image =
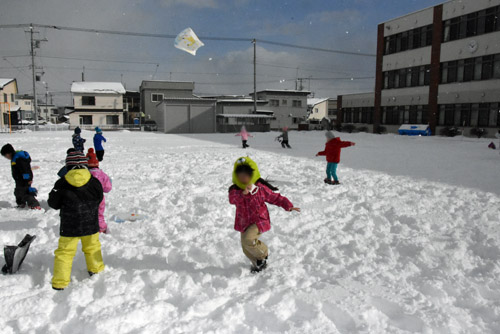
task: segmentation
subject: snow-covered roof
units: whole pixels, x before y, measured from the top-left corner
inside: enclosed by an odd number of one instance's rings
[[[223,99],[217,101],[220,103],[253,103],[254,101],[253,99],[249,98],[247,99]],[[265,103],[268,101],[264,100],[257,100],[257,103]]]
[[[227,118],[273,118],[273,116],[256,114],[219,114],[216,116],[220,117]]]
[[[312,93],[310,91],[300,90],[296,90],[272,89],[263,89],[265,90],[257,91],[257,93],[268,92],[273,92],[290,93],[299,93],[308,94]],[[253,93],[250,93],[250,95],[253,95]]]
[[[104,94],[124,94],[127,92],[121,82],[73,82],[71,88],[71,93],[83,93]]]
[[[308,99],[307,100],[307,104],[310,106],[314,106],[318,104],[326,101],[330,99],[328,98],[310,98]]]
[[[3,89],[4,86],[15,80],[16,79],[6,78],[0,78],[0,89]]]

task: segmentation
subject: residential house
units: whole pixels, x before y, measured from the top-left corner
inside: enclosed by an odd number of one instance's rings
[[[270,89],[257,92],[257,100],[264,100],[268,101],[266,108],[274,112],[274,117],[271,121],[271,129],[280,129],[284,127],[287,127],[291,129],[299,129],[299,124],[306,120],[307,116],[307,97],[311,93],[308,91],[292,90],[275,90]],[[251,96],[253,99],[253,92]]]
[[[1,114],[0,121],[0,127],[4,127],[9,125],[9,113],[11,114],[11,124],[17,124],[17,113],[13,112],[15,108],[15,97],[18,92],[17,80],[9,78],[0,78],[0,110]],[[12,121],[13,118],[15,118],[16,122]]]
[[[123,96],[126,92],[122,84],[118,82],[72,82],[71,91],[73,98],[74,110],[69,113],[70,126],[74,127],[78,126],[91,129],[97,126],[107,128],[114,128],[124,124],[123,119],[124,109],[123,100]]]
[[[43,119],[43,121],[47,122],[56,123],[57,121],[58,116],[57,111],[57,107],[53,104],[47,104],[39,102],[38,102],[37,106],[38,108],[38,112],[39,118]]]
[[[309,98],[308,101],[308,117],[307,119],[310,125],[310,129],[330,129],[337,117],[337,100],[330,98]]]
[[[249,132],[265,132],[270,130],[270,123],[273,118],[274,111],[266,110],[264,109],[268,102],[264,100],[257,100],[257,112],[253,112],[255,108],[253,99],[247,96],[231,95],[221,95],[219,96],[205,96],[202,98],[212,98],[217,100],[217,132],[221,132],[223,133],[240,131],[241,127],[245,126]]]
[[[140,91],[140,101],[142,108],[142,112],[148,117],[156,113],[158,103],[162,102],[166,98],[193,98],[194,82],[179,82],[155,80],[146,80],[141,82]]]
[[[34,121],[35,118],[33,100],[33,96],[28,94],[19,94],[15,96],[16,102],[15,100],[15,105],[19,107],[19,117],[20,121]]]

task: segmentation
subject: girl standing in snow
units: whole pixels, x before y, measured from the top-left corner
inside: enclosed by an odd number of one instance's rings
[[[340,157],[341,149],[347,147],[354,146],[355,143],[347,141],[341,141],[341,139],[336,137],[330,130],[326,134],[327,142],[325,148],[325,150],[317,153],[316,156],[326,156],[327,162],[327,178],[323,181],[328,184],[335,185],[340,184],[336,173],[338,165],[340,161]],[[333,182],[331,181],[333,177]]]
[[[291,147],[289,144],[289,137],[288,132],[289,128],[288,127],[284,127],[282,130],[282,134],[276,138],[281,138],[281,144],[283,148],[287,148],[291,149]]]
[[[84,144],[86,141],[85,139],[81,138],[80,133],[81,135],[81,129],[78,127],[76,127],[73,134],[72,139],[73,145],[76,151],[84,153]]]
[[[102,135],[102,130],[98,127],[95,128],[96,133],[93,139],[95,151],[96,156],[99,162],[103,161],[104,153],[105,153],[104,149],[102,145],[103,142],[107,142],[106,138]]]
[[[241,232],[241,243],[244,254],[249,258],[252,263],[252,272],[259,272],[267,267],[268,249],[267,245],[259,240],[262,233],[269,231],[271,227],[269,213],[265,202],[281,207],[287,211],[295,211],[300,212],[299,208],[294,207],[292,203],[285,197],[273,191],[279,190],[266,181],[261,179],[257,164],[251,159],[247,157],[242,157],[236,161],[234,165],[232,179],[234,184],[229,188],[229,202],[236,206],[235,230]]]
[[[104,193],[109,193],[112,189],[112,184],[110,179],[108,175],[99,168],[99,161],[94,153],[94,149],[90,148],[87,155],[88,160],[88,164],[89,170],[93,177],[99,180],[102,186]],[[99,233],[107,233],[107,224],[104,217],[105,207],[105,199],[104,196],[99,206],[98,218],[99,220]]]
[[[244,149],[248,147],[250,146],[247,143],[249,137],[254,137],[249,133],[248,133],[245,126],[242,126],[240,133],[236,134],[236,136],[241,136],[242,140],[242,146]]]

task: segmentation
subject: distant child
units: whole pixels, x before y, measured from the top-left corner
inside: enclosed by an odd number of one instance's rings
[[[112,184],[110,179],[108,175],[103,171],[99,167],[99,161],[94,153],[94,149],[90,148],[87,155],[88,161],[88,165],[90,172],[94,178],[99,180],[103,188],[103,193],[109,193],[112,189]],[[108,229],[107,224],[104,217],[105,207],[105,199],[104,197],[100,204],[99,209],[99,232],[103,233],[107,233]]]
[[[288,132],[289,128],[288,127],[284,127],[282,130],[282,134],[277,137],[282,139],[281,144],[283,148],[287,148],[291,149],[291,147],[289,144],[289,137]]]
[[[347,141],[341,141],[340,138],[336,138],[332,131],[328,131],[326,134],[327,142],[325,148],[325,150],[317,153],[316,156],[326,156],[327,162],[327,178],[323,181],[328,184],[335,185],[340,184],[336,173],[337,169],[340,159],[341,149],[355,145],[355,143]],[[331,181],[333,177],[333,182]]]
[[[242,126],[240,133],[236,134],[236,136],[241,136],[242,142],[242,147],[245,149],[250,146],[247,143],[249,137],[254,137],[249,133],[248,133],[245,126]]]
[[[285,197],[273,191],[279,190],[260,178],[260,174],[256,163],[248,157],[242,157],[235,162],[233,171],[232,180],[234,184],[229,189],[229,202],[236,206],[235,230],[241,232],[241,243],[244,254],[249,258],[252,263],[252,272],[259,272],[267,267],[268,251],[266,244],[259,240],[262,233],[269,231],[271,227],[269,213],[265,202],[281,207],[287,211],[295,211],[300,212],[300,208],[295,208],[291,202]]]
[[[32,187],[33,179],[33,174],[31,166],[31,158],[27,151],[15,151],[11,144],[5,144],[1,150],[1,155],[11,161],[12,176],[15,182],[15,187],[14,194],[18,208],[25,208],[27,203],[30,209],[41,210],[40,203],[36,200],[37,192],[37,188]]]
[[[75,150],[83,153],[84,151],[84,144],[86,141],[85,139],[81,138],[80,133],[81,135],[81,129],[78,127],[76,127],[74,131],[74,133],[72,137],[73,147],[74,145]]]
[[[103,189],[99,180],[93,177],[87,168],[87,158],[83,153],[77,151],[69,153],[66,159],[67,174],[56,182],[53,189],[49,194],[48,205],[55,210],[60,210],[60,237],[58,247],[55,253],[54,268],[52,286],[55,290],[64,290],[70,283],[73,259],[76,253],[79,241],[81,241],[89,275],[91,276],[104,270],[104,264],[102,259],[101,246],[99,239],[99,221],[98,216],[99,206],[103,198]]]
[[[105,152],[103,147],[102,145],[102,141],[107,142],[106,138],[102,135],[102,130],[98,127],[95,128],[96,133],[93,138],[95,151],[96,156],[99,162],[103,161],[104,154]]]

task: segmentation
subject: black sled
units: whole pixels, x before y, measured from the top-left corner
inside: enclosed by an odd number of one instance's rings
[[[4,252],[5,260],[6,264],[3,266],[2,271],[3,274],[12,274],[16,273],[19,269],[25,258],[28,252],[31,242],[37,237],[27,234],[21,242],[16,246],[4,246]]]

